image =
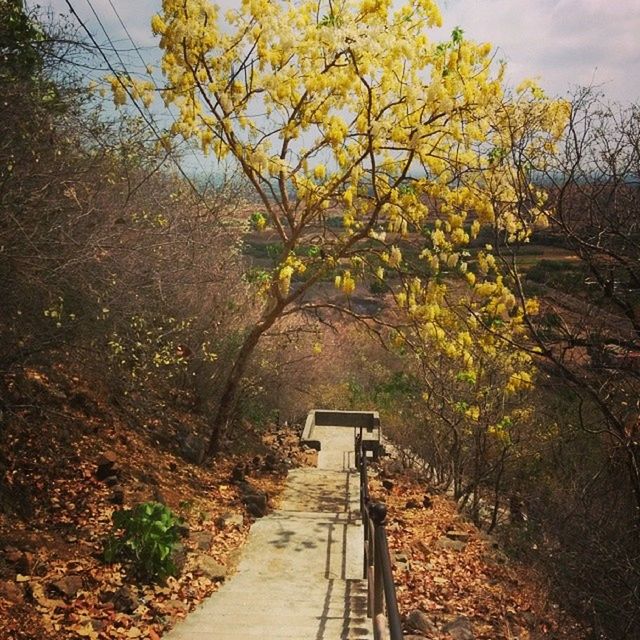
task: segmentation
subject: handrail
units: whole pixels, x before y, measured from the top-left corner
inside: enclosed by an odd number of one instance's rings
[[[368,617],[373,618],[374,640],[403,640],[403,634],[392,571],[386,528],[387,507],[381,502],[375,502],[371,500],[368,483],[367,456],[363,446],[362,432],[356,434],[355,443],[356,463],[360,476],[360,503],[364,529],[364,547],[365,551],[364,574],[368,582]]]

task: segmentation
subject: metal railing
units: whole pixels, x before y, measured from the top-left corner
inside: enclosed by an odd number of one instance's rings
[[[369,492],[367,454],[363,441],[362,433],[357,433],[355,440],[356,461],[360,479],[360,505],[364,528],[364,574],[368,584],[368,616],[372,618],[375,640],[402,640],[403,636],[401,621],[398,609],[385,523],[387,514],[385,503],[372,501]]]

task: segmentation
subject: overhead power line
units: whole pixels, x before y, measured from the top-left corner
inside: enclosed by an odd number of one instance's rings
[[[127,83],[122,80],[121,74],[114,66],[102,47],[97,41],[94,35],[81,18],[70,0],[64,0],[70,12],[83,30],[101,56],[110,72],[111,72],[127,95],[133,105],[157,140],[162,144],[162,138],[158,130],[151,112],[145,114],[145,110],[134,97]],[[89,6],[105,36],[111,48],[115,53],[119,61],[123,68],[123,72],[127,77],[131,77],[119,53],[91,2],[87,0]],[[192,190],[200,197],[203,196],[191,179],[186,173],[180,164],[169,151],[168,154],[170,159]]]

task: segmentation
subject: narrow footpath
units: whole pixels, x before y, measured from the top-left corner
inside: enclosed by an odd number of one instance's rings
[[[317,468],[296,469],[289,474],[280,509],[255,523],[252,527],[236,573],[220,589],[164,637],[168,640],[280,640],[370,640],[373,636],[371,622],[366,615],[366,582],[363,578],[363,533],[359,510],[359,486],[354,454],[354,433],[352,428],[316,427],[314,434],[321,443]]]

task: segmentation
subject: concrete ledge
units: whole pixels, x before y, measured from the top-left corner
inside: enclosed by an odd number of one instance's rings
[[[317,451],[321,451],[321,443],[319,439],[313,437],[313,432],[315,425],[315,412],[311,411],[308,415],[305,424],[301,438],[301,442],[311,448]]]
[[[321,440],[315,432],[315,427],[343,427],[362,430],[364,451],[371,452],[375,458],[384,455],[384,448],[381,442],[381,431],[379,413],[375,411],[342,411],[322,409],[317,409],[309,412],[301,438],[302,444],[321,452]]]

